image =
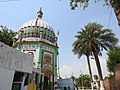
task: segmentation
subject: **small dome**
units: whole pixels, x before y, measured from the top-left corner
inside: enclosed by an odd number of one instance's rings
[[[25,28],[35,27],[48,29],[49,30],[53,32],[53,29],[48,23],[41,19],[36,19],[34,20],[27,21],[25,24],[24,22],[23,26],[19,29],[21,30]]]
[[[36,38],[40,38],[40,37],[42,33],[42,39],[48,40],[49,41],[53,43],[55,42],[56,38],[55,34],[53,29],[48,23],[41,19],[43,14],[41,10],[38,12],[38,18],[33,20],[30,20],[24,23],[20,29],[19,32],[19,36],[18,34],[19,38],[31,38],[29,37]]]

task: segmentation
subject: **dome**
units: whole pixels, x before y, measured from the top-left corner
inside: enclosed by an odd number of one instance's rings
[[[49,30],[53,32],[53,29],[48,23],[41,19],[34,19],[36,20],[31,20],[24,23],[22,27],[19,29],[21,30],[25,28],[35,27],[40,28],[44,28]],[[34,30],[33,29],[33,31],[34,31]]]
[[[49,41],[54,43],[56,39],[56,37],[53,29],[46,21],[42,20],[42,14],[44,13],[41,12],[41,8],[40,11],[38,13],[38,18],[34,19],[35,20],[30,20],[24,23],[20,29],[19,32],[19,36],[18,34],[19,38],[25,39],[23,38],[41,38]]]

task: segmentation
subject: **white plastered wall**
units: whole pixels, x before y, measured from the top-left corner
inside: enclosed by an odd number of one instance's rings
[[[12,84],[14,76],[15,70],[10,69],[12,70],[6,68],[0,67],[0,90],[11,90],[12,86]]]

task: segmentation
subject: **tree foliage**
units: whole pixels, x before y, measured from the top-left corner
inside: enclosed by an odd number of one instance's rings
[[[89,47],[89,45],[85,44],[84,41],[81,40],[81,38],[78,38],[79,34],[79,32],[77,36],[76,34],[76,38],[77,38],[74,42],[72,46],[73,46],[73,49],[72,50],[75,55],[78,55],[78,59],[79,58],[83,55],[85,55],[87,58],[88,68],[91,79],[90,81],[93,82],[92,75],[91,67],[89,58],[91,51]],[[85,37],[83,36],[81,35],[81,37]]]
[[[98,79],[98,75],[93,75],[93,76],[96,82]]]
[[[91,87],[90,76],[87,74],[83,74],[81,75],[77,78],[75,78],[76,83],[78,87],[83,88],[81,87],[90,88]]]
[[[81,28],[81,31],[79,31],[77,36],[76,37],[80,44],[77,44],[75,47],[77,51],[78,49],[77,54],[81,56],[82,54],[86,53],[86,49],[87,50],[89,51],[89,55],[93,55],[95,59],[97,68],[98,69],[98,73],[101,81],[102,80],[103,80],[101,67],[100,64],[98,55],[102,55],[102,51],[105,50],[109,50],[109,49],[114,47],[117,44],[118,40],[115,36],[115,34],[111,32],[113,31],[109,29],[103,29],[103,26],[95,22],[91,23],[88,23],[87,26],[86,24],[84,28]],[[84,52],[82,53],[80,53],[81,47],[82,49],[81,45],[85,47],[83,49],[85,50],[81,50]]]
[[[10,29],[9,30],[6,26],[2,26],[1,24],[0,29],[0,41],[10,46],[12,46],[13,42],[12,38],[16,36],[17,33],[13,31]]]
[[[116,46],[115,48],[111,49],[108,53],[107,67],[109,72],[114,72],[114,69],[115,65],[119,64],[120,62],[120,46]]]
[[[77,9],[75,8],[80,7],[84,9],[88,7],[89,6],[89,2],[91,1],[95,3],[100,2],[98,1],[103,1],[101,0],[74,0],[70,0],[70,5],[72,10]],[[104,4],[102,5],[106,6],[104,5],[109,6],[109,0],[103,0],[104,1]]]

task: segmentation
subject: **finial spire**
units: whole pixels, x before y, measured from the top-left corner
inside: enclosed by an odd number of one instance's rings
[[[43,14],[42,9],[41,7],[40,9],[37,13],[38,18],[42,18]]]

